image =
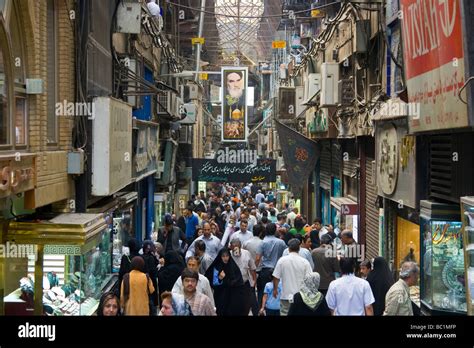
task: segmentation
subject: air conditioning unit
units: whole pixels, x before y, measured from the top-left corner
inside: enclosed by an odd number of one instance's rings
[[[196,119],[197,113],[196,115],[197,110],[196,103],[195,105],[192,101],[191,103],[184,104],[184,110],[186,114],[186,118],[185,118],[179,122],[183,125],[194,124],[196,123]]]
[[[273,131],[273,142],[274,146],[273,147],[274,151],[281,151],[281,147],[279,139],[279,136],[277,131]]]
[[[166,91],[165,93],[157,95],[157,108],[156,108],[158,116],[167,116],[171,114],[173,114],[173,99],[174,94],[170,91]]]
[[[296,113],[295,100],[296,102],[296,92],[294,87],[280,87],[279,90],[279,99],[278,97],[279,102],[278,119],[293,119],[297,116]]]
[[[175,116],[181,119],[182,116],[186,114],[186,112],[184,106],[183,100],[179,97],[174,94],[173,93],[172,100],[172,104],[173,116]]]
[[[136,34],[140,34],[141,30],[141,4],[137,2],[136,3],[129,2],[117,7],[117,31],[121,33]]]
[[[338,99],[338,92],[339,70],[339,63],[321,63],[321,84],[320,105],[321,107],[328,106],[333,106],[337,105]]]
[[[188,83],[189,84],[183,85],[181,87],[181,97],[184,103],[189,103],[193,100],[197,100],[198,98],[198,87],[197,85]]]
[[[296,103],[295,101],[296,107],[296,117],[300,116],[304,111],[305,110],[305,106],[303,105],[304,99],[304,86],[296,86],[295,89],[295,95]]]
[[[133,74],[139,78],[143,76],[143,67],[142,62],[134,58],[126,57],[123,59],[127,62],[126,66]],[[141,97],[136,95],[129,95],[124,99],[134,108],[140,108],[142,105],[141,101]],[[130,93],[135,93],[138,89],[138,82],[128,82],[127,86],[126,91]]]
[[[284,161],[283,157],[277,157],[276,164],[276,171],[281,171],[285,169],[284,166]]]
[[[179,132],[179,138],[178,142],[181,144],[191,144],[192,142],[192,132],[190,127],[188,126],[182,126]]]
[[[309,102],[311,98],[315,96],[321,89],[321,74],[317,73],[311,73],[313,74],[308,74],[307,79],[305,85],[304,96],[304,100],[303,104],[305,104]],[[314,98],[312,101],[315,102]]]

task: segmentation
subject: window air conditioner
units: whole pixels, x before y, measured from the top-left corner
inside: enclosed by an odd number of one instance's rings
[[[189,83],[181,86],[181,97],[184,103],[189,103],[193,100],[197,100],[198,98],[198,86],[194,84]]]
[[[192,102],[190,103],[184,104],[183,109],[184,107],[184,112],[186,113],[186,117],[182,120],[179,122],[183,125],[194,124],[196,123],[196,114],[197,110],[196,106],[197,105]]]
[[[313,98],[321,89],[321,74],[317,73],[311,73],[313,74],[308,74],[305,85],[304,96],[304,102],[302,103],[308,103],[312,97]],[[316,100],[312,99],[313,103]]]
[[[173,98],[174,94],[170,91],[166,91],[165,93],[157,95],[157,114],[163,116],[167,116],[172,113],[173,107],[172,109]]]
[[[296,117],[297,117],[303,113],[305,109],[305,106],[303,105],[304,99],[304,86],[296,86],[295,89],[296,109]]]
[[[339,70],[339,63],[321,63],[321,80],[322,78],[321,86],[320,105],[321,107],[328,106],[333,106],[337,105],[338,99],[338,92]]]

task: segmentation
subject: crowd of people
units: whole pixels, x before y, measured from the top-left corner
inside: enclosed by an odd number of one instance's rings
[[[223,184],[215,190],[202,191],[191,199],[180,217],[170,213],[164,216],[163,225],[154,234],[152,240],[144,241],[142,247],[132,237],[128,242],[128,251],[122,258],[119,274],[118,291],[103,294],[97,315],[118,315],[273,316],[378,315],[414,315],[409,288],[418,282],[419,269],[415,262],[403,262],[400,271],[400,280],[395,282],[387,261],[382,256],[369,261],[360,257],[360,249],[350,230],[323,224],[317,218],[310,224],[304,215],[299,214],[298,208],[288,204],[277,208],[274,193],[260,189],[251,184],[239,188]]]

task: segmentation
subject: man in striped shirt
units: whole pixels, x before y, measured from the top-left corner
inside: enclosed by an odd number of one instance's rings
[[[188,268],[187,268],[182,271],[181,279],[183,283],[184,295],[186,300],[190,305],[194,316],[216,316],[216,312],[209,297],[197,291],[197,285],[199,278],[199,276],[197,272]]]

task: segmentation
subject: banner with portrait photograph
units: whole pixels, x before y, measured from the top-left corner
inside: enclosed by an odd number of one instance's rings
[[[247,139],[247,104],[246,102],[248,82],[248,67],[222,67],[222,89],[223,93],[222,104],[222,135],[221,140],[224,142],[245,142]]]

